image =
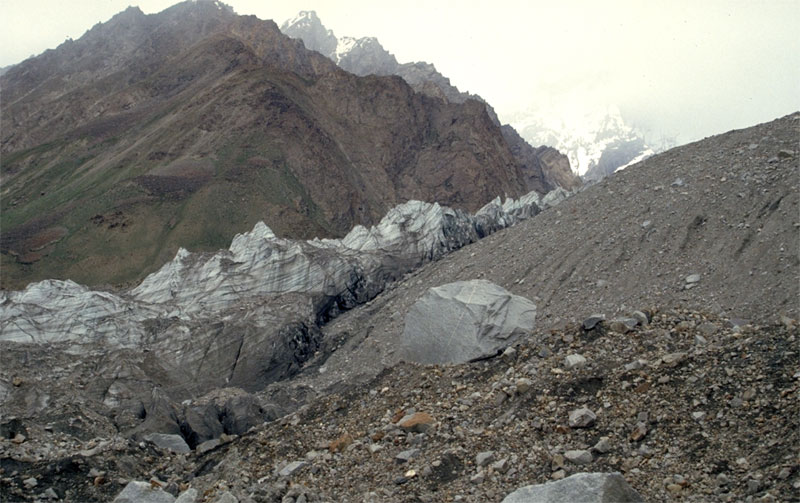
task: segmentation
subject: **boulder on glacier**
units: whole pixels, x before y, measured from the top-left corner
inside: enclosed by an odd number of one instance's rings
[[[400,356],[406,360],[424,364],[461,363],[480,358],[494,355],[534,327],[536,307],[529,299],[514,295],[497,285],[485,280],[472,280],[452,283],[429,289],[408,311],[400,344]]]
[[[523,487],[506,496],[502,503],[571,503],[575,502],[596,503],[607,503],[642,502],[643,500],[639,494],[629,486],[620,473],[578,473],[561,480]]]

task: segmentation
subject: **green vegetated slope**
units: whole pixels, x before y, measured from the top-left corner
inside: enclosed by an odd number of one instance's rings
[[[473,209],[499,194],[518,195],[524,191],[521,175],[501,135],[479,103],[451,104],[416,94],[398,77],[357,77],[339,70],[329,61],[280,34],[274,24],[188,2],[149,17],[131,9],[92,29],[83,37],[16,66],[3,76],[2,155],[0,206],[2,288],[18,288],[44,278],[67,278],[89,285],[123,285],[135,282],[173,257],[179,247],[211,251],[228,245],[232,237],[263,219],[278,235],[302,238],[342,235],[356,223],[373,224],[393,205],[413,197]]]

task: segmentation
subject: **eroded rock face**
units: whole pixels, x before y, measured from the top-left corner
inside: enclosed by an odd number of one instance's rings
[[[536,307],[530,300],[512,294],[501,287],[485,280],[473,280],[452,283],[432,288],[412,306],[405,319],[405,325],[400,344],[401,352],[405,360],[426,364],[459,363],[495,355],[533,328],[535,321]]]
[[[527,486],[519,489],[510,494],[504,499],[502,503],[571,503],[575,502],[596,503],[611,503],[642,502],[643,500],[627,483],[620,473],[578,473],[559,481],[553,481],[543,484]]]

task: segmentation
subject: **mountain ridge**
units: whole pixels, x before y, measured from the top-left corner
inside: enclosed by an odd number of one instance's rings
[[[236,14],[214,2],[184,2],[157,14],[145,15],[133,7],[88,31],[84,36],[11,68],[2,77],[2,200],[2,287],[19,287],[35,279],[69,277],[91,285],[132,283],[169,260],[180,246],[201,250],[215,250],[259,220],[266,220],[279,235],[302,237],[342,235],[356,223],[372,225],[393,205],[409,199],[431,200],[473,211],[498,195],[519,196],[526,193],[524,177],[498,130],[480,103],[445,103],[414,92],[401,78],[386,76],[356,77],[281,33],[274,22]]]
[[[347,71],[359,75],[399,75],[417,92],[452,103],[465,103],[470,100],[475,100],[483,104],[492,121],[501,128],[503,135],[524,175],[527,190],[535,190],[543,194],[557,187],[573,190],[580,188],[581,181],[569,169],[569,160],[554,149],[535,148],[528,144],[508,125],[502,125],[493,107],[478,95],[460,91],[449,79],[437,71],[433,64],[425,62],[399,63],[393,54],[386,50],[375,37],[346,37],[337,38],[333,31],[324,26],[315,11],[301,11],[298,15],[282,23],[281,31],[291,37],[303,40],[307,47],[320,53]]]

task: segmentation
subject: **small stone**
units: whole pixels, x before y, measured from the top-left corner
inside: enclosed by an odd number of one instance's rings
[[[648,430],[646,424],[643,422],[638,422],[634,427],[630,435],[630,439],[633,441],[639,441],[643,439],[647,434]]]
[[[21,377],[15,376],[12,380],[12,385],[15,387],[20,387],[23,383],[23,381]]]
[[[790,468],[789,467],[785,467],[781,469],[781,471],[777,474],[778,479],[784,480],[790,477],[790,476],[792,472]]]
[[[686,284],[694,284],[699,282],[701,278],[700,274],[690,274],[692,275],[688,275],[685,279]]]
[[[700,346],[705,345],[708,343],[707,339],[701,335],[697,334],[695,334],[694,338],[694,342],[695,344]]]
[[[404,477],[405,477],[409,479],[413,478],[417,476],[417,474],[415,470],[412,469],[405,472]]]
[[[278,475],[282,477],[289,477],[299,470],[309,464],[305,461],[294,461],[287,464],[287,465],[280,469]]]
[[[551,479],[554,480],[560,480],[566,477],[566,471],[562,469],[558,469],[560,470],[557,470],[551,474]]]
[[[636,318],[630,317],[626,317],[624,318],[619,318],[612,321],[609,326],[614,332],[621,333],[627,333],[635,329],[639,322]]]
[[[434,420],[430,414],[423,412],[416,412],[416,413],[405,416],[398,422],[398,426],[406,432],[410,432],[423,433],[429,430],[433,426]]]
[[[625,365],[624,368],[628,372],[642,369],[643,368],[647,365],[647,361],[642,359],[638,359]]]
[[[149,482],[139,481],[131,481],[125,487],[116,497],[113,501],[115,503],[137,503],[141,502],[154,503],[174,503],[175,499],[172,495],[162,490],[157,484],[153,484]]]
[[[638,311],[632,311],[631,316],[634,318],[638,321],[640,325],[645,326],[649,324],[650,320],[648,316],[644,312],[636,310]]]
[[[374,454],[378,452],[383,449],[383,445],[373,443],[368,446],[368,451],[372,454]]]
[[[26,436],[20,433],[18,433],[10,440],[14,443],[17,444],[21,444],[25,442],[26,438]]]
[[[760,483],[758,480],[754,479],[749,479],[747,482],[747,492],[748,494],[752,494],[758,491],[760,487]]]
[[[59,495],[56,492],[52,487],[51,487],[44,491],[44,496],[50,499],[56,500],[60,499]]]
[[[396,478],[395,478],[393,482],[396,485],[401,485],[406,483],[410,480],[406,477],[404,476],[400,476]]]
[[[582,328],[587,331],[594,329],[599,324],[605,321],[605,316],[602,314],[593,314],[585,319],[582,323]]]
[[[667,490],[671,492],[672,493],[679,493],[683,488],[680,484],[672,483],[671,483],[666,486]]]
[[[38,481],[34,477],[30,477],[30,478],[23,480],[23,484],[27,489],[31,489],[37,486],[38,485]]]
[[[783,149],[778,152],[778,158],[785,159],[792,158],[795,154],[794,150]]]
[[[484,471],[480,470],[470,478],[470,482],[474,484],[481,484],[485,481],[486,475]]]
[[[490,399],[492,403],[496,406],[500,406],[504,402],[505,402],[508,396],[503,390],[498,389],[493,391],[490,395]]]
[[[685,185],[685,183],[683,179],[681,178],[676,178],[671,184],[671,186],[677,187],[681,187]]]
[[[496,462],[491,465],[491,469],[499,473],[505,474],[509,470],[510,466],[509,458],[504,458]]]
[[[699,421],[703,419],[706,415],[707,414],[703,411],[696,411],[691,413],[691,415],[694,420]]]
[[[566,357],[564,361],[564,367],[568,370],[570,370],[584,367],[586,364],[586,358],[579,354],[571,354]]]
[[[348,446],[353,442],[353,437],[349,433],[345,433],[340,436],[328,444],[328,448],[331,453],[342,452]]]
[[[528,392],[532,386],[532,381],[527,378],[520,378],[515,381],[516,390],[520,394],[524,394]]]
[[[512,361],[516,358],[517,352],[514,347],[507,347],[502,354],[503,358],[507,360]]]
[[[185,440],[180,435],[174,434],[152,433],[145,436],[145,440],[151,442],[160,448],[177,453],[187,453],[191,451]]]
[[[675,352],[677,353],[672,353],[665,355],[661,357],[661,361],[668,367],[675,367],[686,358],[687,354],[683,352]]]
[[[610,438],[605,436],[600,438],[593,448],[596,451],[602,454],[608,453],[611,449]]]
[[[569,450],[564,453],[564,457],[566,460],[576,464],[590,464],[593,460],[593,456],[589,451],[585,450]]]
[[[476,466],[482,467],[487,465],[495,461],[495,451],[484,451],[477,454],[476,459]]]
[[[641,227],[644,229],[646,229],[650,227],[652,223],[650,220],[646,220],[642,222]]]
[[[597,417],[595,413],[586,407],[583,407],[572,411],[569,415],[569,426],[573,428],[585,428],[594,424]]]
[[[406,463],[412,459],[418,456],[422,452],[418,449],[411,449],[400,452],[394,458],[396,463],[401,464]]]

